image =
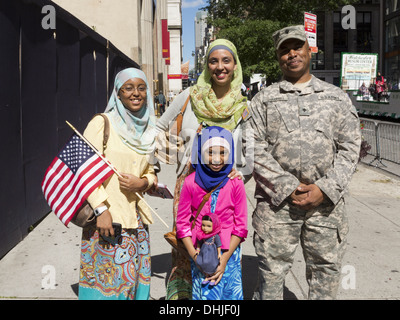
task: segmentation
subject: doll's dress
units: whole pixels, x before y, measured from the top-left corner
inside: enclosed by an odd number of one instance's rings
[[[196,262],[203,272],[207,274],[213,274],[218,266],[219,262],[217,248],[221,246],[221,241],[218,234],[210,238],[201,240],[200,252],[197,257]]]

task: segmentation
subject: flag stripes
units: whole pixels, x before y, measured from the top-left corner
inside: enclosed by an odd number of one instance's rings
[[[89,147],[85,142],[75,135],[70,140],[59,154],[53,161],[46,172],[42,182],[42,191],[47,202],[59,219],[67,226],[70,221],[89,195],[104,181],[113,174],[113,170],[95,153]],[[79,143],[76,142],[79,138]]]

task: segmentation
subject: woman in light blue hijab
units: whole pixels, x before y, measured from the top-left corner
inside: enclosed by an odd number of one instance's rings
[[[146,77],[142,71],[134,68],[123,69],[116,75],[114,87],[105,112],[110,123],[110,133],[106,148],[103,147],[104,118],[96,116],[89,123],[83,135],[116,167],[121,176],[114,174],[88,196],[87,201],[97,212],[96,223],[83,229],[81,247],[81,257],[79,287],[79,300],[111,299],[132,300],[148,300],[150,296],[151,271],[150,238],[148,227],[153,221],[149,208],[139,196],[153,186],[156,178],[153,166],[147,160],[154,150],[155,142],[155,117],[152,97]],[[112,223],[119,223],[121,232],[117,235]]]
[[[134,68],[128,68],[119,72],[116,76],[113,91],[104,113],[108,113],[113,126],[125,144],[140,154],[148,154],[152,153],[155,147],[155,135],[156,117],[155,117],[153,101],[146,76],[141,70]],[[126,108],[121,101],[119,97],[119,91],[126,81],[134,78],[140,78],[146,83],[147,91],[147,98],[146,107],[142,107],[139,111],[133,112]]]

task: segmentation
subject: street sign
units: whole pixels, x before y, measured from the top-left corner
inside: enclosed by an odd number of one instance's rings
[[[317,15],[311,13],[305,12],[304,15],[304,25],[305,31],[310,48],[313,53],[318,53],[317,40]]]

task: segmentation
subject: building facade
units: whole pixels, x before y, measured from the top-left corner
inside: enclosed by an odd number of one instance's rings
[[[181,37],[182,33],[181,12],[181,0],[120,0],[116,1],[112,0],[54,0],[54,2],[69,12],[109,41],[130,58],[140,65],[148,79],[152,92],[162,91],[166,97],[170,89],[177,93],[181,88],[181,80],[176,81],[168,79],[169,74],[180,74],[181,56]],[[170,64],[163,58],[162,49],[162,33],[161,20],[168,20],[168,27],[170,34]]]
[[[196,14],[194,22],[195,50],[195,57],[194,61],[195,65],[195,72],[198,76],[199,75],[201,71],[202,61],[202,57],[204,56],[205,52],[204,48],[204,44],[206,36],[207,23],[206,18],[207,20],[207,12],[205,11],[197,11]]]
[[[400,0],[385,0],[383,7],[383,34],[384,48],[383,52],[384,56],[384,75],[390,85],[392,90],[400,90]]]
[[[204,11],[197,11],[196,15],[194,23],[195,23],[195,62],[194,75],[196,79],[203,70],[205,62],[204,59],[208,48],[211,42],[216,38],[215,34],[215,30],[213,26],[207,23],[208,13]]]
[[[182,74],[181,70],[182,58],[182,17],[181,0],[167,0],[168,12],[168,27],[170,40],[170,64],[168,69],[169,95],[174,96],[178,94],[182,89]]]
[[[341,9],[336,11],[317,12],[317,39],[318,53],[313,54],[311,68],[314,75],[321,79],[338,86],[340,85],[341,55],[343,52],[366,53],[377,53],[380,57],[382,54],[382,43],[380,34],[381,26],[381,5],[379,0],[362,0],[355,7],[355,28],[344,28],[343,20],[347,18],[348,12],[342,13]],[[382,71],[383,62],[379,59],[378,69]]]
[[[347,13],[343,13],[339,10],[335,11],[317,12],[317,34],[318,54],[313,54],[312,63],[312,73],[319,78],[339,86],[340,82],[341,55],[343,52],[364,53],[374,53],[378,54],[378,64],[377,69],[386,79],[390,89],[399,90],[400,82],[400,0],[361,0],[358,4],[354,6],[355,10],[356,23],[355,28],[344,29],[342,23]]]

